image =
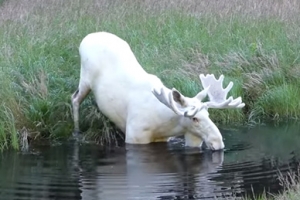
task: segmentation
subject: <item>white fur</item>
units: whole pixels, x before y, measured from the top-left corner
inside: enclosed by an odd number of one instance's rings
[[[203,108],[193,117],[188,117],[176,114],[171,108],[160,102],[152,92],[153,88],[163,88],[168,92],[172,92],[162,84],[159,78],[146,72],[140,65],[127,42],[110,33],[104,32],[98,32],[87,35],[82,41],[79,49],[81,61],[81,67],[79,87],[72,97],[75,131],[79,131],[79,106],[87,94],[91,91],[93,92],[98,106],[101,112],[109,118],[119,128],[126,134],[126,143],[143,144],[158,141],[166,141],[169,137],[185,135],[187,146],[201,146],[203,139],[209,148],[217,150],[224,148],[222,136],[215,124],[210,120],[207,108]],[[191,98],[181,96],[184,100],[186,106],[203,103],[197,97]],[[177,106],[180,106],[177,101]]]

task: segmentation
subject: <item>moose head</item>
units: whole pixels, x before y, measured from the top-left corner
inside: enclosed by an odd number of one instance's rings
[[[157,87],[153,88],[153,93],[160,102],[164,104],[178,115],[185,117],[186,131],[197,137],[198,135],[203,140],[210,149],[215,150],[223,149],[224,145],[222,136],[219,130],[209,117],[208,108],[215,108],[219,109],[230,108],[241,108],[245,106],[245,105],[242,101],[241,97],[234,99],[231,95],[228,99],[227,96],[233,85],[231,81],[225,89],[222,86],[224,78],[222,74],[219,79],[216,79],[214,75],[210,74],[206,75],[200,74],[199,78],[200,78],[202,85],[204,89],[195,96],[196,97],[191,98],[183,96],[181,93],[174,88],[170,90],[164,87]],[[210,101],[203,102],[204,98],[208,95]],[[200,143],[202,142],[200,139]]]

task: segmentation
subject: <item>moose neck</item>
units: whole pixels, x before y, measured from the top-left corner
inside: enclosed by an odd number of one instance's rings
[[[152,108],[148,114],[150,115],[148,116],[155,116],[157,117],[153,117],[149,120],[153,121],[149,124],[154,124],[156,125],[148,128],[152,129],[155,135],[162,138],[165,137],[179,136],[183,135],[186,131],[186,121],[189,120],[182,116],[176,114],[168,107],[162,103],[160,103],[153,107]],[[157,100],[154,96],[153,101],[157,101]]]
[[[185,120],[184,117],[174,114],[174,115],[168,118],[160,118],[158,124],[159,122],[159,126],[157,126],[155,131],[155,135],[159,136],[159,138],[163,138],[180,136],[185,134],[186,130],[186,128],[184,125]]]

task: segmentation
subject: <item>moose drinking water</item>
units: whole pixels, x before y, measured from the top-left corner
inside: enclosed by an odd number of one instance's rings
[[[184,135],[186,146],[196,147],[200,147],[204,141],[208,148],[215,150],[219,150],[224,148],[223,138],[219,130],[209,117],[208,108],[241,108],[245,106],[240,96],[235,99],[232,97],[226,98],[233,85],[231,81],[225,89],[222,87],[224,76],[222,75],[217,79],[211,74],[199,76],[204,89],[198,93],[194,98],[186,97],[174,88],[169,90],[157,76],[147,73],[140,65],[127,42],[113,34],[105,32],[90,33],[83,39],[80,45],[79,50],[81,61],[80,79],[78,88],[72,96],[73,116],[74,120],[75,132],[79,132],[79,108],[80,104],[91,90],[93,92],[99,109],[107,117],[122,131],[125,133],[125,142],[133,144],[146,144],[159,141],[166,141],[171,137]],[[203,103],[203,99],[208,95],[209,101]]]

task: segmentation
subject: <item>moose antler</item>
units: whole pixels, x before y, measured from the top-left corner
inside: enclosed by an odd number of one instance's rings
[[[206,75],[200,74],[199,77],[201,81],[203,88],[208,91],[207,92],[210,101],[203,103],[209,108],[241,108],[245,106],[245,105],[242,101],[241,97],[239,97],[235,99],[231,96],[227,99],[226,100],[228,92],[232,89],[233,83],[234,82],[230,82],[226,88],[224,89],[222,85],[223,83],[224,77],[222,74],[217,80],[213,74],[210,74]]]
[[[216,79],[215,76],[210,74],[206,75],[200,74],[199,77],[201,81],[202,85],[204,89],[195,96],[198,101],[191,101],[190,98],[184,97],[180,92],[175,89],[170,90],[161,84],[155,86],[152,90],[152,92],[160,102],[164,104],[176,113],[176,114],[189,117],[192,117],[196,115],[198,111],[205,107],[208,108],[241,108],[246,105],[242,102],[241,96],[235,99],[231,96],[227,99],[227,95],[233,86],[233,82],[230,82],[226,88],[224,89],[222,85],[223,83],[224,77],[222,74],[219,79]],[[208,95],[209,99],[209,102],[202,102],[202,99]]]
[[[181,95],[177,90],[173,88],[174,89],[170,90],[164,87],[159,87],[161,88],[153,88],[152,92],[156,97],[157,99],[175,112],[176,114],[185,116],[192,117],[197,113],[202,106],[200,108],[199,104],[198,106],[187,106],[189,107],[178,106],[175,101],[173,96],[174,94]]]

